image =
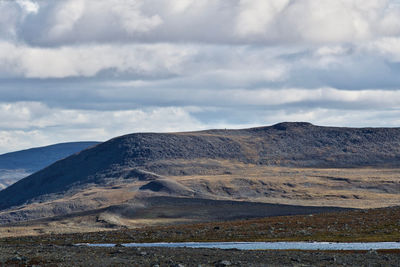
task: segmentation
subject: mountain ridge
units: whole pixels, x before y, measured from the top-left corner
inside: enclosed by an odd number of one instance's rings
[[[55,163],[35,173],[0,192],[0,210],[23,204],[46,195],[61,193],[90,184],[104,184],[118,180],[139,180],[137,172],[143,170],[163,176],[180,175],[194,175],[208,172],[218,174],[226,172],[226,167],[220,161],[269,166],[340,168],[359,167],[400,167],[400,128],[358,128],[324,127],[302,122],[285,122],[270,126],[233,130],[218,129],[195,132],[165,133],[137,133],[121,136],[82,151]],[[146,189],[159,186],[174,184],[164,180],[142,187]]]
[[[99,144],[99,142],[89,141],[82,141],[80,142],[74,142],[60,143],[41,147],[37,147],[23,150],[6,153],[0,155],[0,190],[19,180],[55,162],[73,154],[83,149]]]
[[[77,142],[66,142],[49,145],[45,146],[37,147],[16,151],[5,153],[0,155],[0,169],[17,169],[36,170],[41,168],[52,163],[58,159],[62,159],[64,156],[68,156],[73,154],[79,151],[98,144],[101,142],[91,141],[79,141]],[[28,162],[27,161],[27,157],[29,157]],[[43,155],[46,154],[46,157]]]

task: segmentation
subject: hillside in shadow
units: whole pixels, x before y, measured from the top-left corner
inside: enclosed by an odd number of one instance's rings
[[[144,194],[180,197],[213,198],[233,199],[239,197],[243,197],[259,199],[264,196],[276,192],[267,181],[239,179],[229,181],[238,185],[233,189],[219,181],[220,189],[213,192],[208,181],[199,185],[199,179],[181,182],[171,176],[210,175],[210,181],[214,175],[229,175],[238,170],[252,166],[274,166],[304,168],[361,168],[365,167],[386,168],[400,168],[400,128],[347,128],[315,126],[309,123],[290,123],[286,122],[271,126],[237,130],[211,130],[195,132],[171,133],[136,133],[115,138],[61,160],[23,179],[0,192],[0,209],[4,210],[11,207],[29,203],[48,201],[65,197],[66,192],[71,195],[91,187],[109,186],[108,193],[123,187],[122,184],[130,184],[128,194]],[[88,203],[69,203],[67,207],[58,208],[69,212],[79,206],[83,211]],[[250,193],[243,189],[242,183],[258,183],[261,187],[254,187]],[[332,177],[328,179],[333,183],[340,182],[349,183],[346,179]],[[358,186],[362,189],[369,188],[361,182]],[[97,197],[95,203],[100,203],[102,198]],[[287,188],[295,186],[286,182]],[[287,193],[286,188],[281,195]]]
[[[55,162],[82,150],[95,145],[99,144],[99,142],[72,142],[68,143],[63,143],[40,147],[7,153],[0,155],[0,190],[19,180],[45,167],[50,165]]]

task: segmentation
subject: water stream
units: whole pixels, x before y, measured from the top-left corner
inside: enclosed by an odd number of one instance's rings
[[[390,249],[400,249],[400,242],[361,242],[347,243],[325,242],[184,242],[180,243],[132,243],[120,244],[125,247],[167,247],[174,248],[178,247],[197,248],[208,248],[229,249],[252,250],[367,250]],[[76,244],[79,246],[102,247],[114,247],[115,244],[89,244]]]

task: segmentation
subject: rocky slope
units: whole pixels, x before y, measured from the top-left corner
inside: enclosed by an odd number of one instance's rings
[[[282,123],[271,126],[238,130],[212,130],[196,132],[174,133],[139,133],[118,137],[89,149],[82,151],[56,163],[20,181],[0,192],[0,210],[28,203],[38,203],[62,198],[90,188],[103,186],[103,191],[109,193],[114,190],[121,196],[119,189],[128,184],[124,193],[127,197],[119,201],[126,201],[131,198],[147,196],[162,195],[178,197],[210,198],[208,184],[202,185],[202,190],[195,184],[182,184],[170,176],[210,175],[230,175],[234,170],[259,166],[320,167],[400,167],[400,128],[344,128],[315,126],[308,123]],[[110,199],[98,196],[84,203],[69,201],[67,207],[58,208],[69,212],[79,206],[79,210],[89,209],[88,203],[97,203],[91,208],[103,208]],[[214,194],[212,198],[228,197],[235,198],[228,187],[221,186],[223,195]],[[347,183],[346,179],[333,177],[333,180]],[[268,181],[261,181],[262,186],[269,187]],[[256,196],[260,199],[265,192]],[[259,189],[254,188],[254,193]]]

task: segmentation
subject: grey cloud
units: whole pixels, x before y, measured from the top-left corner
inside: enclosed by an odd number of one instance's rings
[[[174,86],[174,82],[165,84],[156,81],[138,82],[130,83],[117,81],[111,82],[100,82],[93,80],[78,79],[72,80],[65,79],[61,84],[57,79],[52,81],[46,80],[32,79],[28,81],[11,80],[0,83],[0,98],[6,102],[29,101],[38,101],[55,108],[94,110],[125,110],[141,108],[167,107],[172,106],[185,107],[189,106],[206,107],[236,108],[244,110],[258,109],[263,110],[268,109],[273,110],[293,107],[300,108],[337,108],[357,110],[366,109],[399,108],[400,104],[400,90],[340,90],[327,87],[310,89],[304,88],[262,88],[249,90],[245,88],[217,88],[212,86],[208,88],[187,88]]]
[[[235,128],[271,124],[282,121],[309,121],[316,124],[346,126],[394,126],[400,124],[400,30],[400,12],[398,1],[380,0],[351,0],[345,1],[317,0],[231,0],[146,0],[129,1],[125,0],[68,0],[62,1],[32,0],[0,1],[0,84],[0,152],[63,141],[76,141],[76,136],[88,140],[104,140],[117,135],[137,131],[170,131],[215,128]]]
[[[285,86],[295,86],[307,88],[317,88],[322,86],[326,86],[341,89],[361,90],[366,89],[382,89],[395,90],[399,89],[400,78],[399,73],[400,69],[395,64],[388,62],[381,58],[368,57],[362,58],[356,57],[346,62],[341,62],[325,69],[321,68],[308,66],[308,67],[299,66],[293,68],[289,80],[285,82]]]
[[[293,87],[312,88],[328,87],[357,90],[368,89],[398,89],[399,75],[398,61],[392,60],[400,51],[391,51],[396,54],[390,57],[383,55],[380,47],[371,48],[363,45],[340,45],[309,48],[295,47],[262,47],[256,46],[184,45],[160,44],[152,45],[84,46],[60,48],[33,48],[6,43],[0,44],[4,48],[0,52],[0,62],[4,83],[11,77],[53,79],[52,84],[58,82],[54,79],[58,78],[60,84],[68,83],[68,78],[102,82],[102,81],[127,80],[137,81],[145,87],[198,89],[205,88],[223,89],[240,88],[248,89]]]
[[[74,0],[56,1],[36,0],[40,7],[38,13],[23,17],[18,32],[19,39],[31,44],[43,46],[61,46],[66,44],[132,42],[184,42],[230,44],[261,44],[320,43],[354,42],[363,41],[385,36],[398,36],[400,32],[400,9],[394,0],[358,0],[338,1],[322,0],[318,1],[310,0],[291,1],[287,0],[235,0],[229,1],[221,0],[205,1],[183,0],[139,0],[135,1],[117,0]]]

